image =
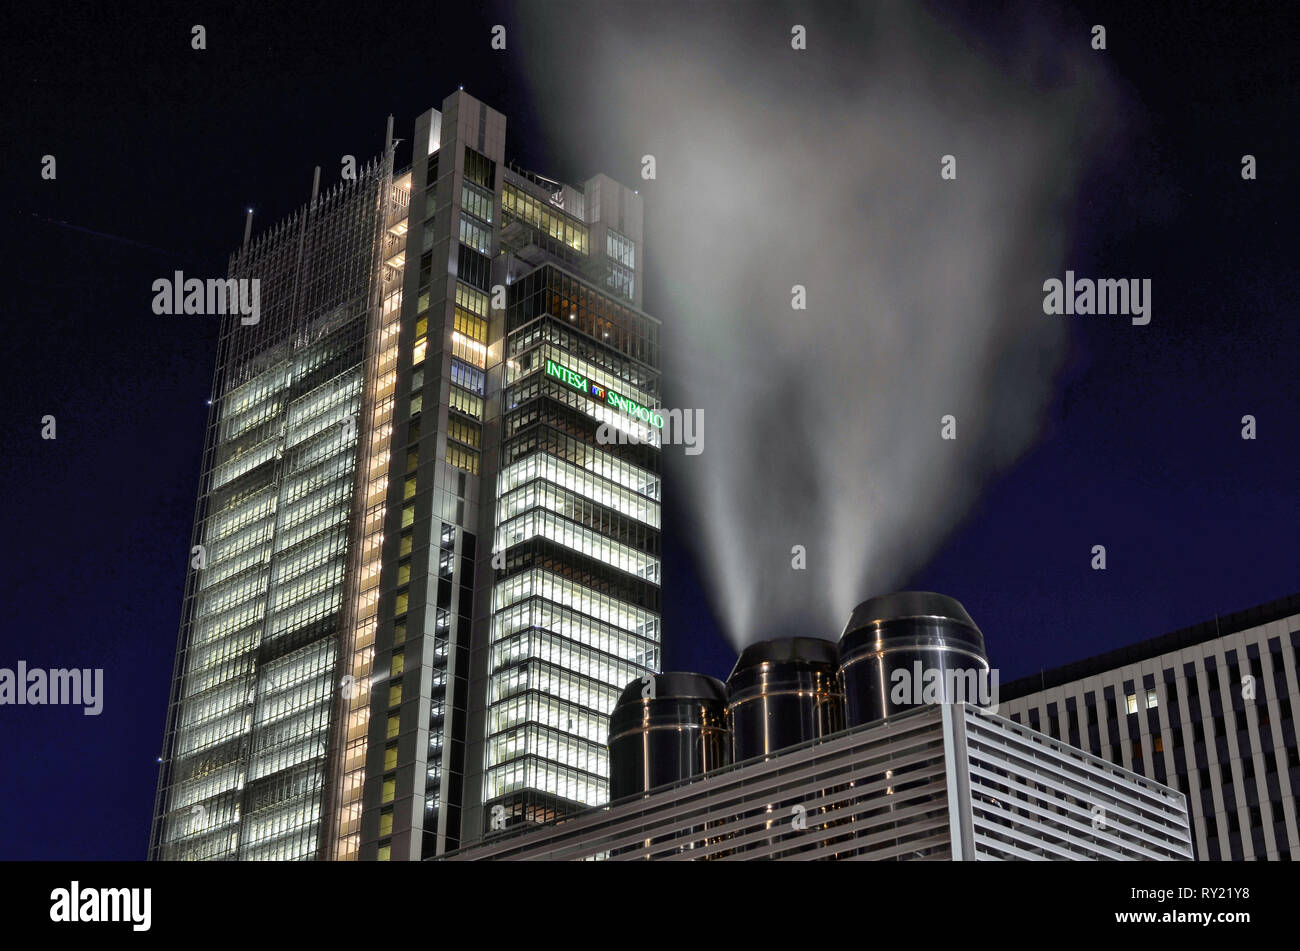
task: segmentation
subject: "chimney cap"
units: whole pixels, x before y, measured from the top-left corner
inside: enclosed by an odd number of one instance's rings
[[[695,699],[725,702],[726,696],[725,688],[721,681],[706,675],[689,672],[666,672],[652,675],[655,683],[655,697],[667,699]],[[642,692],[648,680],[644,676],[633,681],[625,687],[615,706],[616,709],[630,703],[638,703],[642,698]]]
[[[838,663],[838,653],[834,641],[811,637],[789,637],[760,641],[749,645],[742,650],[728,679],[729,684],[739,672],[765,664],[823,664],[834,668]]]
[[[961,603],[952,597],[934,592],[920,591],[901,591],[873,597],[861,603],[855,608],[845,629],[845,634],[877,623],[908,618],[937,618],[971,628],[979,635],[979,629]]]

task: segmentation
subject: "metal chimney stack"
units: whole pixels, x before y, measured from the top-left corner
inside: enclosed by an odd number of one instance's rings
[[[839,643],[839,673],[844,692],[847,726],[852,727],[878,720],[918,705],[915,698],[924,685],[914,684],[918,676],[935,670],[944,686],[940,702],[974,698],[948,695],[948,670],[978,674],[990,670],[983,636],[963,606],[951,597],[931,592],[898,592],[869,599],[855,608]]]

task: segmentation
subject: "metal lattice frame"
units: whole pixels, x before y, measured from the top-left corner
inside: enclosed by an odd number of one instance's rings
[[[205,546],[206,566],[191,571],[187,580],[149,856],[163,859],[320,858],[341,630],[345,624],[348,567],[354,546],[352,509],[361,428],[334,425],[360,412],[379,220],[379,189],[390,169],[376,160],[231,256],[229,277],[260,280],[261,312],[257,325],[243,325],[238,316],[225,318],[219,345],[192,544]]]

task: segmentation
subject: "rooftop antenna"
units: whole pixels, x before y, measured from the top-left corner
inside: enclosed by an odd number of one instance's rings
[[[311,198],[311,204],[315,206],[318,196],[321,170],[321,166],[316,166],[314,170],[314,174]]]
[[[250,239],[253,215],[253,209],[248,207],[247,212],[243,239],[242,246],[247,246]]]

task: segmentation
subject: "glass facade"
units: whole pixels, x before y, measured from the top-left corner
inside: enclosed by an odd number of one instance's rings
[[[363,411],[373,400],[376,378],[365,373],[367,354],[375,351],[374,259],[381,246],[378,198],[391,187],[391,165],[380,160],[231,257],[230,276],[261,281],[262,315],[256,326],[229,321],[221,337],[199,503],[154,825],[151,856],[163,860],[326,858],[338,697],[335,681],[352,622],[353,559],[361,527],[353,516],[362,446],[383,441],[382,428],[366,425]],[[312,249],[306,263],[298,248]]]
[[[481,838],[499,824],[542,819],[607,800],[606,719],[625,684],[659,668],[660,538],[659,323],[636,308],[631,277],[640,261],[640,198],[603,176],[575,189],[505,165],[505,117],[459,91],[416,120],[412,167],[394,174],[392,150],[232,255],[229,276],[261,280],[261,322],[251,327],[230,319],[221,336],[194,534],[195,565],[187,584],[150,853],[158,859],[420,860]],[[630,276],[620,287],[606,279],[617,267]]]
[[[587,254],[589,236],[587,227],[580,221],[549,205],[543,200],[528,194],[521,185],[512,183],[505,186],[502,200],[503,212],[507,219],[519,220],[580,254]]]
[[[658,324],[553,264],[545,264],[512,284],[506,320],[506,367],[503,377],[501,470],[496,484],[495,549],[503,557],[492,598],[491,649],[484,799],[488,833],[522,821],[541,821],[608,800],[607,725],[615,701],[629,682],[659,669],[660,493],[658,434],[596,396],[615,389],[646,407],[658,407],[659,375],[651,359],[657,358]],[[601,441],[601,426],[636,430],[645,441]],[[545,371],[548,365],[568,368],[565,383]]]

